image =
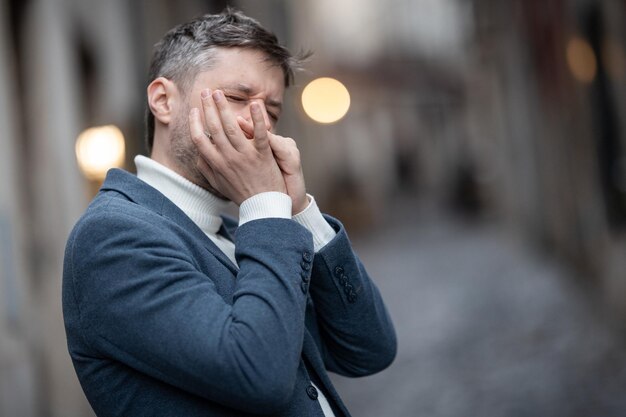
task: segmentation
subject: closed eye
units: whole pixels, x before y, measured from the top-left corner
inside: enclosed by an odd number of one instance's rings
[[[234,102],[243,102],[247,101],[245,98],[237,96],[230,95],[226,95],[227,99]]]

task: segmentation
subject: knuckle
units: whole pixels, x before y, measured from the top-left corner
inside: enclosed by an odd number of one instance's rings
[[[300,151],[295,144],[293,146],[289,146],[289,151],[292,156],[300,158]]]
[[[231,137],[236,135],[237,134],[237,130],[234,126],[230,125],[228,125],[224,127],[224,131],[227,136]]]
[[[220,125],[217,123],[213,121],[208,121],[206,125],[207,126],[207,130],[212,134],[216,134],[219,130],[220,129]]]
[[[201,143],[202,139],[202,134],[200,134],[197,132],[191,132],[191,136],[190,134],[192,141],[196,144]]]

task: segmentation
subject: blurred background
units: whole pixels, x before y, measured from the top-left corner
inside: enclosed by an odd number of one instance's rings
[[[308,187],[324,210],[344,220],[356,248],[383,293],[397,327],[400,351],[394,364],[379,375],[355,380],[335,377],[338,389],[355,416],[537,416],[626,415],[626,170],[626,2],[619,0],[341,0],[232,0],[0,0],[0,416],[93,416],[76,379],[66,348],[60,300],[62,262],[66,236],[100,185],[102,169],[117,165],[134,172],[133,157],[143,150],[143,117],[147,67],[153,45],[170,27],[203,13],[220,11],[229,3],[270,27],[292,50],[311,49],[316,53],[291,90],[278,132],[299,140]],[[310,94],[346,104],[322,124],[302,100],[304,87],[321,76],[339,80],[350,95],[334,86]]]

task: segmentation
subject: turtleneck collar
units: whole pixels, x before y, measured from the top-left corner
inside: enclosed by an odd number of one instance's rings
[[[221,214],[226,210],[230,202],[219,198],[208,191],[200,187],[168,168],[151,159],[141,155],[137,155],[134,160],[137,170],[137,177],[159,191],[177,206],[205,233],[211,235],[216,235],[222,224]]]

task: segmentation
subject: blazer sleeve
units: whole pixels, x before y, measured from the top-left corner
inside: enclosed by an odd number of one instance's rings
[[[310,290],[318,325],[319,345],[327,369],[346,376],[364,376],[378,372],[391,364],[397,352],[397,340],[392,322],[378,290],[367,273],[362,263],[352,249],[351,245],[343,225],[337,220],[325,214],[326,219],[338,234],[314,256]]]
[[[236,236],[236,256],[239,266],[232,306],[223,300],[210,277],[200,271],[196,259],[183,249],[186,243],[175,233],[163,228],[163,223],[123,210],[110,210],[91,216],[80,222],[68,241],[65,271],[71,283],[71,296],[78,307],[80,332],[95,354],[116,360],[147,375],[212,401],[243,411],[271,413],[281,408],[291,398],[302,348],[306,297],[301,288],[301,262],[304,254],[313,254],[311,233],[294,221],[282,219],[267,219],[250,222],[238,229]]]

